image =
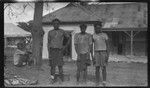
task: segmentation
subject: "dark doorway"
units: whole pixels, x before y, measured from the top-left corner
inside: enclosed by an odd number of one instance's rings
[[[64,52],[64,56],[71,57],[72,53],[72,43],[71,40],[69,44]],[[69,39],[65,37],[63,43],[63,45],[67,45],[66,44],[68,40]],[[72,36],[71,32],[73,31],[66,31],[69,35],[72,41]]]
[[[118,39],[119,37],[118,41],[119,39],[118,44],[118,54],[121,55],[125,54],[125,45],[126,37],[124,33],[125,32],[120,31],[119,33],[118,31]]]
[[[115,54],[116,53],[120,55],[126,54],[125,53],[125,41],[126,37],[124,33],[120,31],[115,31],[111,32],[112,36],[111,34],[112,38],[111,36],[112,40],[111,38],[112,42],[112,46],[115,50]]]
[[[124,44],[120,43],[118,45],[118,54],[121,55],[123,54],[123,45]]]

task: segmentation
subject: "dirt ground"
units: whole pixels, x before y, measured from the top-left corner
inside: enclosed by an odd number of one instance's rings
[[[106,86],[147,86],[147,64],[142,63],[138,63],[132,62],[133,63],[119,62],[109,62],[107,69],[107,82],[108,82]],[[38,72],[35,68],[31,67],[26,67],[28,66],[18,68],[18,67],[13,66],[13,63],[9,61],[6,64],[6,65],[14,74],[19,75],[22,77],[27,78],[33,80],[33,79],[37,79],[39,80],[39,84],[38,85],[34,85],[33,87],[38,86],[36,87],[43,86],[77,86],[76,84],[76,66],[75,62],[66,62],[63,68],[64,68],[64,74],[66,74],[67,75],[64,82],[61,84],[58,83],[58,82],[52,85],[49,80],[50,74],[50,68],[48,65],[48,61],[43,61],[42,70]],[[88,81],[86,85],[81,85],[83,84],[77,85],[80,86],[95,86],[94,82],[95,80],[95,75],[94,77],[95,71],[95,70],[94,66],[89,66],[88,69]],[[70,80],[66,79],[69,77],[70,77]]]

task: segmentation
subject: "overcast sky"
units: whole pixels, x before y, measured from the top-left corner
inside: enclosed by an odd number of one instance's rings
[[[19,15],[16,17],[11,17],[11,20],[10,18],[8,14],[9,14],[9,10],[10,10],[8,6],[4,11],[4,23],[10,23],[21,22],[23,22],[21,21],[26,22],[30,20],[33,20],[34,10],[34,3],[30,3],[31,5],[32,6],[27,6],[24,13],[20,15]],[[43,15],[47,14],[63,7],[67,5],[69,3],[50,3],[49,6],[50,4],[49,8],[46,8],[44,5],[44,8]],[[23,7],[22,9],[23,4],[26,4],[24,3],[13,3],[12,5],[13,11],[20,13],[21,13],[22,10],[23,12]],[[4,5],[5,6],[7,3]]]

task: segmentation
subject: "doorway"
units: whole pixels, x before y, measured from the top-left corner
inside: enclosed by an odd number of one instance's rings
[[[72,41],[71,42],[70,40],[70,42],[63,54],[65,57],[70,58],[71,58],[72,54]],[[65,31],[70,37],[71,39],[72,40],[72,32],[74,31]],[[63,45],[67,45],[66,44],[68,40],[68,38],[64,37],[63,44]]]
[[[125,53],[125,44],[126,38],[125,34],[121,31],[114,31],[107,33],[110,35],[108,35],[111,41],[111,47],[114,47],[112,48],[113,50],[112,49],[113,52],[113,53],[121,55],[124,55]]]

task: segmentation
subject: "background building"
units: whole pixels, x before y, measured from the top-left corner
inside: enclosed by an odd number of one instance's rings
[[[48,31],[52,30],[53,28],[51,24],[51,21],[56,18],[60,19],[62,21],[61,28],[71,33],[72,38],[72,42],[70,47],[72,59],[76,60],[76,53],[74,47],[74,34],[80,32],[79,25],[81,23],[85,23],[88,25],[87,30],[87,32],[93,34],[94,32],[94,28],[92,24],[96,21],[102,21],[103,23],[103,32],[107,33],[110,39],[111,49],[111,54],[131,55],[147,55],[147,40],[146,36],[147,30],[147,3],[131,3],[119,4],[115,4],[89,5],[82,6],[74,3],[69,3],[66,7],[62,8],[44,16],[43,17],[43,28],[45,32],[44,38],[43,51],[43,58],[48,58],[47,45],[47,37]]]
[[[7,57],[12,57],[14,53],[14,51],[15,51],[17,46],[16,46],[18,42],[22,42],[26,40],[25,39],[28,37],[31,37],[31,33],[26,31],[21,28],[17,26],[12,23],[5,23],[4,26],[4,37],[5,43],[4,41],[5,45],[4,43],[5,47],[4,45],[5,49],[4,48],[5,55],[9,56]]]

